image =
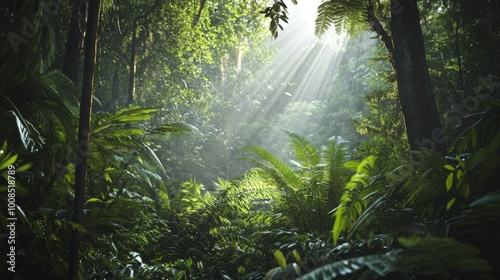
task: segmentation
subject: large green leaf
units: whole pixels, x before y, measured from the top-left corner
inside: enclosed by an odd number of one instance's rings
[[[37,151],[42,148],[43,144],[45,143],[45,139],[41,136],[39,132],[29,121],[25,119],[17,112],[11,110],[4,113],[5,115],[9,115],[13,117],[19,134],[19,137],[24,147],[28,152],[33,153]]]
[[[148,131],[148,133],[153,134],[161,134],[163,135],[176,134],[194,131],[198,130],[197,128],[191,125],[182,123],[174,123],[170,124],[166,124],[158,126]]]

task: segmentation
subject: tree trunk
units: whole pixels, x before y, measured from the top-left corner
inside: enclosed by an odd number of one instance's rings
[[[113,110],[117,107],[118,103],[119,82],[119,74],[120,66],[118,62],[115,62],[115,67],[112,82],[112,88],[111,90],[112,94],[109,110]]]
[[[150,15],[158,8],[161,6],[160,0],[156,0],[155,3],[147,12],[140,16],[135,17],[133,22],[132,33],[131,51],[129,65],[129,75],[128,88],[127,101],[130,105],[134,100],[135,88],[136,64],[137,46],[137,30],[139,25],[139,21],[145,19]]]
[[[136,37],[137,29],[137,24],[138,18],[135,18],[133,24],[132,36],[131,49],[130,59],[129,66],[129,82],[128,89],[127,102],[130,104],[134,102],[135,84],[136,56],[136,47],[137,41]]]
[[[64,61],[62,69],[62,73],[68,77],[72,82],[76,82],[78,79],[78,72],[79,68],[82,44],[83,42],[84,30],[86,23],[85,17],[86,11],[86,0],[78,0],[73,2],[72,16],[71,17],[70,26],[67,39],[66,46]]]
[[[425,56],[425,51],[417,4],[415,0],[392,0],[391,15],[391,27],[394,46],[394,61],[396,69],[396,75],[398,86],[398,92],[405,121],[408,139],[411,150],[417,150],[425,147],[444,154],[448,151],[435,102],[432,87]]]
[[[86,180],[89,139],[90,123],[92,103],[94,72],[96,54],[97,30],[100,5],[100,0],[89,0],[88,15],[85,39],[85,48],[84,69],[82,85],[82,94],[81,98],[78,135],[77,160],[75,164],[75,190],[73,212],[73,223],[77,226],[81,225],[83,218],[83,211]],[[79,274],[81,233],[79,228],[73,226],[71,234],[69,253],[69,279],[77,279]]]

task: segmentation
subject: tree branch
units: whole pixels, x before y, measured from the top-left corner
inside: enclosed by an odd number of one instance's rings
[[[393,68],[395,70],[395,66],[393,56],[394,48],[391,36],[387,33],[387,32],[383,27],[379,20],[375,17],[375,13],[373,5],[369,5],[368,8],[368,21],[373,31],[378,35],[379,35],[387,50],[389,54],[389,60]]]

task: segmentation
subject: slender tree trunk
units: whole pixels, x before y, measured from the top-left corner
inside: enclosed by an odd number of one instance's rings
[[[131,50],[129,66],[129,82],[128,89],[127,102],[131,104],[134,100],[135,86],[136,61],[136,47],[137,41],[136,37],[137,29],[137,24],[138,18],[136,18],[133,23],[132,38],[131,46]]]
[[[137,47],[137,30],[139,25],[139,21],[145,19],[150,15],[158,8],[161,6],[161,1],[156,0],[155,3],[147,12],[140,16],[135,17],[133,23],[132,34],[131,51],[129,65],[129,79],[128,84],[127,103],[133,103],[134,99],[135,89],[136,63]]]
[[[81,225],[83,218],[83,211],[86,179],[89,139],[90,123],[92,103],[94,72],[96,53],[97,31],[100,4],[100,0],[89,0],[88,15],[85,39],[85,49],[84,68],[82,88],[82,93],[80,105],[80,111],[78,135],[77,160],[75,164],[75,193],[73,211],[73,223],[77,226]],[[73,227],[71,235],[69,253],[69,279],[73,280],[78,278],[79,272],[80,255],[81,233],[79,228]]]
[[[114,110],[117,106],[118,102],[119,82],[119,73],[120,67],[118,62],[115,62],[115,66],[112,83],[112,91],[111,89],[112,95],[111,102],[109,108],[110,110]]]
[[[62,69],[62,73],[68,77],[72,82],[76,82],[78,78],[78,71],[79,69],[81,52],[84,34],[84,30],[86,23],[85,17],[86,11],[86,0],[78,0],[73,2],[73,6],[71,19],[70,24],[66,45],[65,55]]]
[[[417,150],[425,147],[439,152],[445,155],[447,147],[436,106],[432,87],[425,56],[425,51],[417,4],[415,0],[393,0],[391,11],[391,27],[394,46],[394,59],[399,96],[405,121],[409,144],[411,150]]]

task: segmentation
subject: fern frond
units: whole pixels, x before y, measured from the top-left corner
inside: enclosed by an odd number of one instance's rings
[[[428,238],[413,238],[399,239],[399,242],[403,245],[403,249],[398,249],[392,250],[384,254],[370,255],[338,261],[318,268],[298,279],[301,280],[315,280],[336,279],[341,276],[357,275],[357,279],[374,279],[386,276],[390,273],[398,272],[409,275],[424,275],[433,279],[452,279],[456,278],[465,279],[494,279],[493,273],[493,269],[486,259],[482,258],[478,248],[449,238],[445,238],[427,237]],[[402,280],[406,276],[401,276]]]
[[[405,247],[404,251],[406,252],[404,259],[403,257],[401,268],[410,271],[432,277],[432,279],[451,279],[455,278],[466,279],[494,279],[493,273],[493,269],[488,261],[481,257],[480,250],[476,247],[448,238],[427,237],[421,239],[409,238],[407,239],[403,238],[398,241]]]
[[[322,35],[333,25],[337,33],[340,34],[343,28],[351,31],[355,29],[355,27],[366,23],[367,8],[367,4],[366,0],[324,0],[318,7],[315,30],[315,34],[318,36]]]
[[[262,147],[247,147],[242,150],[252,154],[256,158],[244,158],[255,163],[260,167],[267,171],[271,177],[275,180],[278,185],[289,188],[291,190],[295,191],[299,189],[303,184],[301,177],[294,172],[290,167],[268,151]]]
[[[361,162],[349,162],[345,165],[351,165],[351,168],[356,168],[357,173],[352,176],[350,181],[345,185],[345,191],[340,200],[340,204],[335,211],[334,215],[335,219],[333,229],[333,241],[336,245],[341,233],[351,228],[363,211],[363,208],[367,207],[369,202],[366,198],[367,194],[377,192],[380,187],[377,176],[372,177],[375,167],[376,156],[369,156]]]
[[[335,26],[335,28],[340,28],[340,24],[342,21],[341,15],[336,15],[334,8],[334,3],[331,1],[325,1],[318,6],[317,17],[315,21],[315,35],[319,36],[323,35],[330,27],[333,23]]]
[[[338,261],[321,267],[299,278],[299,280],[324,280],[337,279],[337,277],[350,275],[360,273],[367,269],[371,272],[375,272],[377,276],[384,276],[394,271],[398,271],[398,260],[402,255],[401,250],[394,250],[385,254],[375,255],[370,255],[354,258]]]
[[[457,226],[454,237],[458,239],[473,243],[477,243],[490,245],[497,242],[498,244],[500,228],[500,191],[496,191],[476,200],[463,210],[456,216],[451,219],[450,223]]]
[[[289,136],[293,151],[294,151],[296,159],[301,166],[307,168],[313,168],[317,166],[320,162],[321,158],[317,148],[308,140],[304,137],[296,133],[290,132],[286,132]]]
[[[329,188],[339,188],[347,172],[347,168],[345,168],[344,164],[350,157],[350,156],[346,148],[346,142],[339,142],[334,139],[330,139],[327,147],[323,152],[322,158],[323,162],[326,166],[325,181],[328,182]]]

